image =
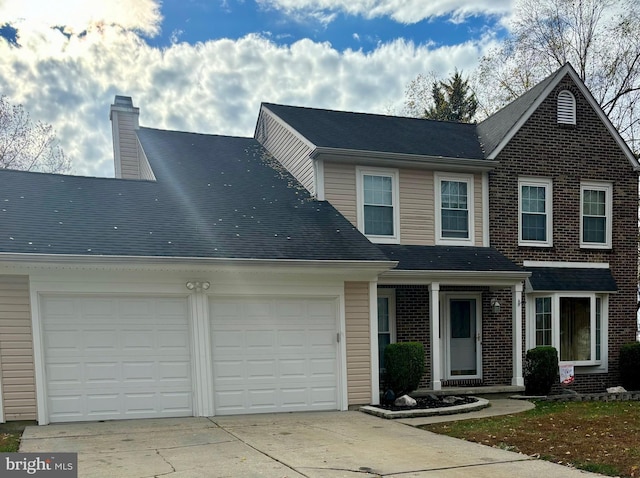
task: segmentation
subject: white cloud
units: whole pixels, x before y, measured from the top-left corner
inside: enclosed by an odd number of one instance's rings
[[[152,26],[153,22],[120,20],[133,27],[129,29],[107,25],[89,29],[86,35],[68,37],[50,28],[21,30],[21,48],[13,48],[0,38],[0,85],[12,101],[22,103],[33,117],[54,124],[63,149],[74,159],[74,173],[112,177],[113,167],[109,107],[116,94],[130,95],[141,110],[140,124],[152,127],[229,135],[252,136],[260,103],[264,101],[315,107],[384,113],[391,107],[401,108],[406,84],[419,73],[434,72],[446,76],[456,67],[465,71],[471,71],[489,41],[437,48],[431,45],[418,45],[401,40],[380,44],[371,52],[348,50],[339,52],[328,43],[320,43],[305,39],[284,47],[263,36],[249,35],[237,40],[220,39],[194,45],[176,43],[162,49],[149,46],[132,30],[135,22],[138,30]]]
[[[107,1],[67,0],[2,0],[0,4],[0,18],[5,22],[12,23],[21,30],[50,28],[52,26],[65,26],[65,32],[72,33],[79,33],[85,30],[106,25],[117,25],[127,30],[134,30],[142,32],[148,35],[153,35],[158,32],[161,19],[158,2],[151,0],[111,0]]]
[[[409,24],[416,23],[426,19],[442,16],[451,16],[454,21],[458,21],[470,15],[501,15],[506,14],[511,10],[514,0],[255,0],[265,8],[272,8],[283,11],[290,15],[316,15],[320,12],[340,12],[351,15],[359,15],[365,18],[389,17],[400,23]]]

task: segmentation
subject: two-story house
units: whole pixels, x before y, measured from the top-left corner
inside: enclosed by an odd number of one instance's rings
[[[523,390],[523,353],[536,345],[555,345],[562,363],[575,365],[577,389],[594,391],[616,383],[619,345],[635,340],[638,163],[569,64],[487,120],[472,125],[269,104],[261,105],[253,139],[160,130],[139,126],[140,111],[128,97],[117,96],[110,109],[116,178],[94,178],[0,170],[0,421],[37,419],[40,424],[71,421],[345,409],[379,401],[384,347],[392,341],[423,341],[427,353],[423,389]]]
[[[619,346],[635,339],[634,307],[636,286],[638,161],[568,63],[515,101],[477,125],[263,104],[254,136],[318,199],[330,202],[370,240],[398,265],[370,284],[371,311],[377,309],[378,358],[372,354],[372,363],[384,369],[382,351],[389,342],[416,340],[424,343],[427,354],[426,372],[421,386],[434,390],[463,386],[495,386],[504,390],[522,386],[522,351],[540,345],[553,345],[559,352],[560,363],[574,366],[576,390],[600,390],[616,381]]]

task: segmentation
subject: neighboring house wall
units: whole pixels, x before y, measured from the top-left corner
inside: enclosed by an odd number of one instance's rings
[[[294,133],[291,129],[284,126],[282,122],[264,107],[260,113],[255,135],[255,139],[277,159],[311,194],[315,194],[313,163],[310,155],[313,150],[312,146]]]
[[[635,340],[635,319],[637,292],[638,178],[627,158],[587,101],[567,76],[543,102],[497,157],[499,164],[490,174],[490,226],[491,244],[508,257],[519,264],[525,261],[555,261],[608,263],[618,286],[618,292],[609,296],[609,376],[600,375],[576,375],[576,388],[599,387],[616,382],[619,350],[621,345]],[[518,247],[518,176],[545,177],[553,179],[553,247]],[[580,182],[584,180],[613,182],[612,249],[586,249],[580,247]],[[569,88],[576,97],[577,126],[557,125],[557,92]]]
[[[27,276],[6,275],[0,277],[0,354],[2,389],[5,420],[36,420],[36,403],[35,380],[31,325],[31,315],[29,293],[29,281]]]
[[[436,241],[435,236],[435,197],[434,172],[429,170],[399,169],[400,239],[401,244],[414,245],[434,245]],[[357,214],[356,165],[324,161],[324,179],[325,199],[335,207],[357,228]],[[473,187],[474,191],[474,245],[482,247],[483,227],[482,184],[482,175],[478,173],[474,175]]]
[[[370,333],[369,288],[369,282],[345,282],[346,345],[347,365],[348,405],[371,404],[371,366]]]

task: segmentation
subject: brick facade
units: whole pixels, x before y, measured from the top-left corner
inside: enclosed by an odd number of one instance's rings
[[[581,391],[600,391],[606,386],[617,384],[619,350],[621,345],[635,340],[636,313],[638,211],[638,177],[620,147],[586,99],[567,75],[542,103],[498,156],[499,166],[489,174],[490,194],[490,231],[491,245],[520,265],[526,260],[580,262],[608,262],[619,291],[609,296],[609,374],[576,375],[575,389]],[[521,175],[551,178],[553,182],[553,247],[518,247],[518,179]],[[613,182],[613,209],[612,250],[580,249],[580,182],[589,180]],[[573,126],[556,124],[556,95],[564,89],[569,89],[575,95],[577,124]]]

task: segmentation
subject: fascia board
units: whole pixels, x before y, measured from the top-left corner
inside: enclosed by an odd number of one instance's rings
[[[379,284],[389,285],[401,283],[406,284],[427,284],[435,282],[447,285],[462,285],[479,284],[496,287],[499,286],[506,287],[520,283],[532,274],[526,271],[421,271],[391,270],[382,274],[379,279]]]
[[[481,172],[493,170],[500,163],[494,160],[442,157],[378,151],[358,150],[337,148],[317,147],[311,155],[311,159],[331,161],[343,161],[356,162],[362,165],[393,167],[406,167],[424,169],[445,169],[450,171]]]
[[[46,266],[55,267],[74,266],[97,267],[109,267],[121,270],[159,269],[164,270],[201,270],[205,269],[226,270],[264,270],[269,268],[283,272],[298,272],[302,269],[307,273],[319,273],[338,272],[346,270],[353,272],[365,272],[371,274],[380,274],[397,266],[397,261],[300,260],[294,259],[256,259],[234,258],[186,257],[128,256],[115,256],[52,254],[26,254],[0,253],[0,265],[11,266],[41,267]]]

